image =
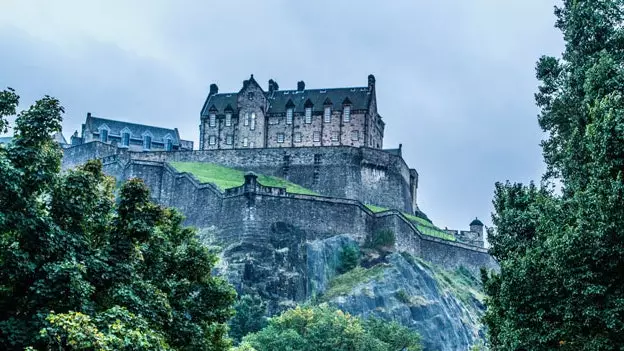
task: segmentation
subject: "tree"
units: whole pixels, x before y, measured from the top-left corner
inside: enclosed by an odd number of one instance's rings
[[[223,350],[229,347],[225,322],[231,317],[235,294],[231,286],[211,273],[217,259],[196,239],[194,231],[182,226],[182,217],[177,211],[161,207],[151,202],[146,185],[139,179],[129,180],[120,188],[116,204],[114,180],[104,175],[100,161],[92,161],[75,170],[60,173],[61,150],[49,135],[59,130],[63,109],[57,100],[47,96],[17,116],[14,141],[0,150],[0,276],[0,350],[22,350],[29,345],[38,350],[44,348],[123,350]],[[15,114],[19,97],[11,90],[0,92],[0,128],[7,128],[6,116]]]
[[[237,350],[274,351],[282,350],[303,351],[366,351],[398,351],[421,350],[420,341],[418,334],[394,322],[386,322],[375,319],[364,321],[347,313],[333,309],[325,305],[313,307],[299,307],[285,312],[280,316],[271,318],[267,327],[256,333],[246,336]]]
[[[230,320],[229,325],[230,329],[229,334],[237,343],[247,334],[259,331],[266,326],[267,322],[266,313],[267,315],[267,305],[258,295],[243,295],[235,304],[234,308],[236,312],[235,316]]]
[[[624,232],[624,127],[624,22],[624,0],[564,0],[563,6],[555,9],[556,25],[563,33],[566,45],[562,58],[541,57],[537,65],[537,78],[542,81],[535,99],[540,108],[539,125],[549,134],[542,144],[547,171],[540,187],[509,183],[497,184],[494,200],[495,211],[493,218],[496,230],[488,232],[493,256],[499,260],[501,267],[500,274],[483,274],[488,309],[485,318],[492,350],[512,350],[520,347],[530,350],[620,350],[624,345]],[[561,192],[555,192],[554,181],[561,183]]]

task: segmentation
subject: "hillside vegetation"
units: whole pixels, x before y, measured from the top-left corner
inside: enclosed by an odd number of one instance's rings
[[[222,190],[238,187],[244,184],[244,171],[210,163],[196,162],[170,162],[170,165],[180,172],[186,172],[190,173],[194,176],[201,182],[214,184]],[[309,189],[277,177],[258,174],[258,182],[266,186],[287,188],[285,189],[291,193],[309,195],[319,195]]]
[[[402,213],[411,223],[415,225],[422,234],[439,238],[446,240],[452,241],[456,241],[456,238],[436,226],[431,222],[427,220],[417,216],[402,212]],[[384,212],[390,210],[390,209],[374,205],[368,204],[365,206],[370,210],[375,213],[379,213]]]

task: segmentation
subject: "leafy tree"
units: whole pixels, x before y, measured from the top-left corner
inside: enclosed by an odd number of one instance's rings
[[[267,322],[266,313],[267,315],[267,305],[258,295],[244,295],[235,303],[234,308],[236,313],[234,317],[230,320],[229,325],[230,329],[229,334],[237,343],[243,338],[242,337],[250,333],[257,332],[266,326]]]
[[[47,96],[17,115],[14,141],[6,147],[0,148],[0,263],[0,350],[22,350],[29,345],[36,349],[187,350],[223,350],[229,347],[225,323],[231,315],[235,292],[225,281],[210,274],[217,259],[195,237],[195,231],[182,226],[182,217],[178,212],[158,206],[150,201],[148,189],[142,181],[134,179],[122,185],[115,204],[114,180],[104,175],[100,161],[92,161],[76,170],[60,173],[61,150],[49,135],[59,130],[63,109],[57,100]],[[7,128],[6,116],[15,113],[19,99],[11,89],[0,93],[0,128]]]
[[[349,271],[358,266],[360,254],[358,245],[345,245],[340,252],[340,264],[338,268],[338,273],[345,273]]]
[[[339,351],[343,350],[356,351],[377,351],[421,350],[418,334],[393,322],[385,322],[377,319],[365,321],[338,310],[333,309],[325,305],[313,307],[299,307],[285,312],[278,317],[271,318],[267,327],[257,333],[246,336],[237,350],[242,351],[271,351],[275,350],[308,351]]]
[[[535,99],[541,110],[538,123],[549,135],[542,145],[547,169],[542,186],[514,184],[497,184],[494,200],[495,213],[492,218],[497,229],[489,233],[493,256],[501,262],[500,274],[483,274],[488,308],[485,318],[492,350],[511,350],[519,348],[530,350],[618,350],[624,347],[624,200],[624,25],[624,0],[564,0],[563,6],[555,9],[556,25],[563,33],[566,45],[562,58],[542,57],[537,63],[537,78],[542,81]],[[554,192],[554,181],[561,183],[561,192]]]

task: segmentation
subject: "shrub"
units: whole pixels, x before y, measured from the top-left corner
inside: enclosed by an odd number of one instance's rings
[[[408,304],[411,302],[410,298],[405,290],[401,289],[399,290],[398,290],[396,294],[396,298],[400,301],[406,304]]]
[[[345,273],[353,269],[358,266],[359,262],[360,252],[358,247],[354,245],[344,245],[340,253],[340,264],[337,270],[340,274]]]
[[[367,243],[367,247],[374,249],[378,249],[391,246],[395,244],[396,240],[395,235],[393,231],[388,229],[383,229],[385,230],[380,230],[373,233],[371,237],[368,238]]]

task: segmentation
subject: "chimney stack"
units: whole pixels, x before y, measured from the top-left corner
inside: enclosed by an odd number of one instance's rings
[[[279,86],[277,82],[272,79],[270,79],[268,83],[268,88],[269,92],[279,91]]]
[[[210,90],[209,95],[214,95],[218,93],[218,86],[215,84],[211,84],[210,86]]]
[[[373,90],[375,86],[375,78],[373,74],[370,74],[368,77],[368,88],[369,90]]]
[[[297,90],[299,91],[303,91],[305,88],[305,82],[303,81],[298,81],[297,86]]]

